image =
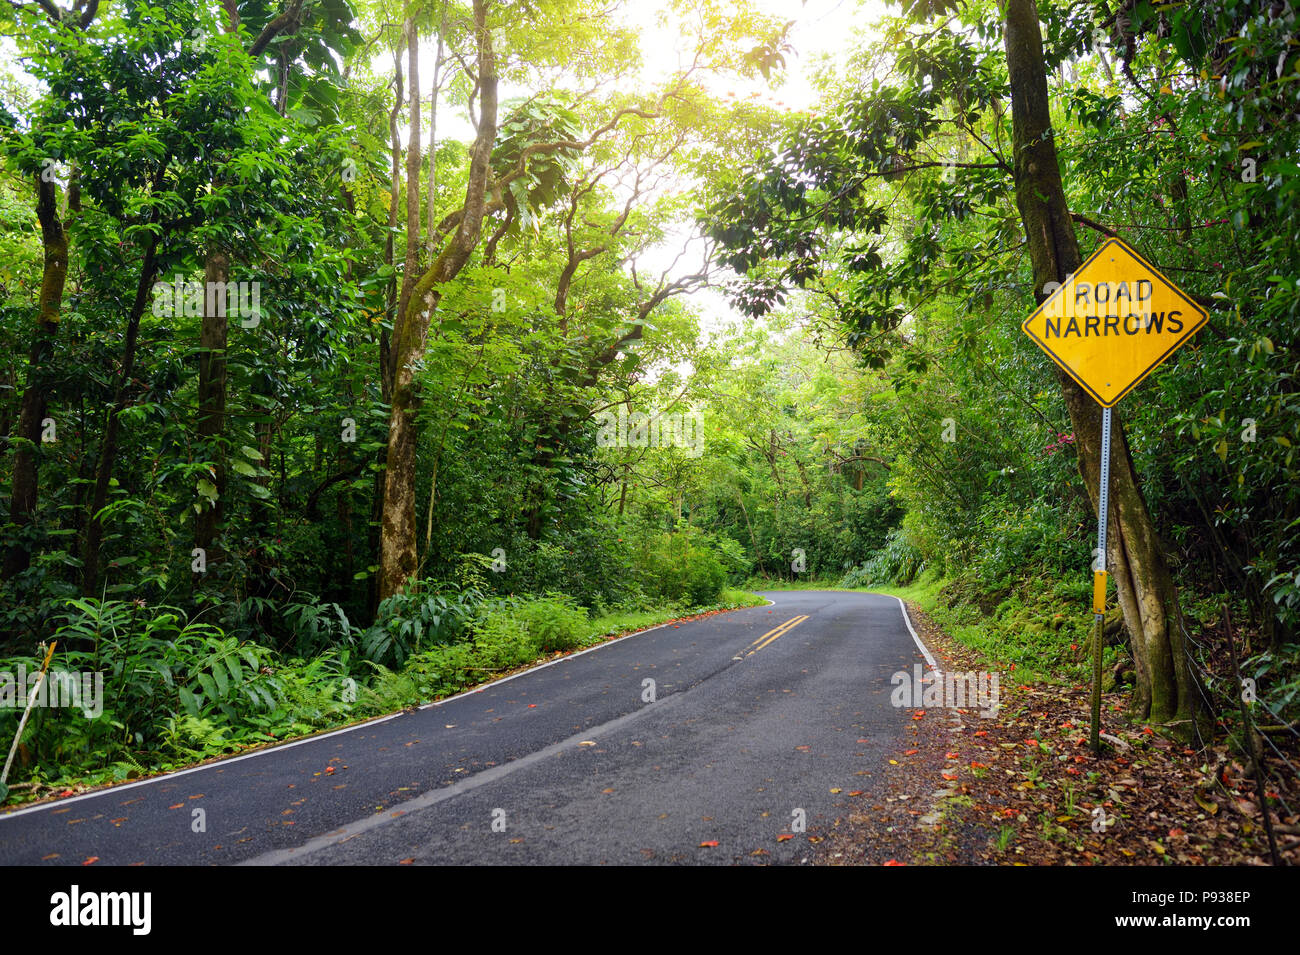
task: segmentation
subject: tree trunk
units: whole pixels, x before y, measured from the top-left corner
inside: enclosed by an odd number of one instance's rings
[[[420,175],[422,162],[421,141],[421,108],[420,104],[418,28],[412,18],[407,18],[404,27],[408,51],[408,78],[409,100],[408,137],[406,160],[406,247],[402,281],[397,314],[405,315],[417,276],[420,244]],[[432,235],[433,225],[430,221],[429,226]]]
[[[405,100],[403,75],[401,60],[407,37],[404,32],[399,35],[393,57],[395,101],[388,115],[390,142],[390,198],[383,262],[391,268],[395,260],[394,236],[397,223],[400,198],[402,156],[398,122]],[[381,532],[384,510],[386,449],[380,449],[377,453],[368,534],[369,554],[380,553],[382,546]],[[387,323],[380,323],[378,357],[382,398],[386,404],[391,402],[392,385],[391,341]],[[386,307],[394,328],[399,323],[397,310],[398,288],[396,276],[393,272],[386,289]],[[381,599],[382,579],[379,575],[370,575],[367,580],[369,610],[373,617]]]
[[[110,410],[107,418],[91,502],[88,512],[84,548],[82,594],[88,596],[95,596],[98,589],[100,551],[102,539],[102,524],[100,513],[105,506],[119,444],[120,416],[128,402],[134,367],[140,322],[156,277],[156,252],[158,237],[151,234],[143,259],[136,295],[128,320],[121,368],[114,405]]]
[[[1183,641],[1181,616],[1176,589],[1138,481],[1121,422],[1116,414],[1113,424],[1109,528],[1107,562],[1131,638],[1137,678],[1134,705],[1137,716],[1154,722],[1178,723],[1180,732],[1190,732],[1195,712],[1195,691]],[[1033,268],[1036,301],[1044,301],[1047,283],[1062,282],[1081,265],[1082,259],[1065,198],[1051,127],[1048,93],[1038,17],[1033,0],[1007,0],[1005,40],[1012,99],[1016,197]],[[1056,370],[1073,428],[1080,471],[1095,511],[1098,507],[1102,408],[1058,366]]]
[[[428,258],[432,258],[436,242],[434,227],[436,220],[437,167],[436,150],[436,140],[438,103],[444,58],[444,43],[447,27],[448,1],[444,0],[438,30],[438,38],[431,91],[429,167],[429,176],[426,201],[426,221],[428,225],[426,236],[425,252]]]
[[[23,392],[16,434],[17,439],[13,468],[10,516],[21,539],[23,529],[33,522],[39,494],[38,472],[43,420],[47,411],[49,371],[59,324],[62,301],[68,266],[68,243],[63,223],[58,215],[56,182],[36,177],[38,219],[41,225],[44,256],[37,329],[30,348],[27,382]],[[6,554],[4,564],[4,578],[11,578],[29,568],[31,554],[27,544],[19,538]]]
[[[408,306],[395,315],[392,348],[393,379],[380,547],[380,600],[399,592],[417,569],[415,491],[416,431],[415,424],[416,396],[413,365],[423,356],[432,315],[441,300],[441,287],[461,271],[478,242],[486,210],[491,151],[496,137],[497,111],[497,74],[491,34],[486,24],[487,0],[474,0],[474,15],[478,49],[480,121],[473,147],[462,217],[453,238],[413,286]],[[413,136],[410,148],[418,150],[419,144]],[[418,223],[418,181],[415,211]]]
[[[224,507],[226,494],[227,470],[220,440],[225,432],[228,328],[225,295],[213,294],[218,282],[223,290],[229,280],[230,259],[223,251],[211,250],[206,257],[204,307],[200,332],[197,435],[201,453],[213,464],[212,481],[217,490],[217,499],[197,516],[195,527],[195,546],[204,550],[209,557]]]

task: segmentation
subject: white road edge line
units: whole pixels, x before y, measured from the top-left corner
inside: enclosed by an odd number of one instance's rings
[[[678,704],[690,690],[669,694],[654,704],[641,707],[596,727],[591,727],[560,741],[505,763],[485,769],[468,778],[444,787],[428,790],[394,807],[395,812],[377,812],[338,827],[297,846],[271,850],[233,864],[239,866],[266,866],[282,864],[294,859],[302,859],[346,841],[372,829],[407,819],[422,810],[494,782],[518,770],[530,767],[552,756],[571,750],[582,742],[613,733],[652,712],[657,715]]]
[[[941,675],[941,671],[934,658],[917,633],[912,624],[909,617],[906,606],[902,599],[896,596],[907,628],[915,642],[931,668],[937,674]]]
[[[77,802],[161,782],[189,774],[221,767],[234,763],[376,725],[396,718],[404,714],[404,710],[353,725],[286,743],[270,746],[248,753],[130,783],[113,786],[74,796],[54,800],[37,805],[0,813],[0,821],[6,819],[68,805]],[[484,691],[500,684],[636,636],[667,627],[677,621],[668,621],[662,624],[640,630],[525,670],[449,697],[422,705],[417,709],[424,710]]]
[[[201,771],[215,769],[272,752],[278,752],[301,745],[376,725],[396,718],[403,713],[399,712],[375,718],[361,723],[282,744],[273,745],[247,753],[133,782],[109,787],[0,814],[0,821],[26,814],[68,805],[84,800],[122,792],[139,787],[158,783]]]

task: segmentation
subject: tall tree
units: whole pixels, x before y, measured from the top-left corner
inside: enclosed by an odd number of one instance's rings
[[[478,127],[470,155],[470,166],[462,208],[452,218],[454,234],[433,261],[412,284],[408,304],[395,314],[390,363],[392,386],[381,530],[379,595],[382,600],[400,591],[417,569],[417,533],[415,484],[417,399],[414,367],[423,355],[431,319],[443,294],[443,286],[459,275],[478,243],[488,203],[491,155],[497,127],[497,68],[486,0],[474,0],[473,11],[477,55]],[[408,183],[408,217],[415,219],[417,235],[408,239],[408,249],[418,249],[420,147],[417,128],[407,148],[415,155],[407,164],[417,172]],[[413,81],[408,95],[418,104],[418,88]],[[410,63],[416,62],[415,43],[410,43]],[[418,66],[411,69],[413,79],[418,78]]]
[[[15,435],[18,440],[14,458],[9,520],[19,529],[14,542],[4,555],[3,576],[8,579],[27,569],[31,558],[30,545],[23,532],[31,524],[39,502],[39,447],[48,404],[52,365],[62,309],[69,262],[68,236],[59,208],[57,179],[47,156],[46,164],[35,174],[36,205],[44,252],[36,331],[30,349],[27,380],[23,393]],[[98,3],[92,3],[77,16],[66,15],[50,4],[43,9],[53,30],[83,32],[93,23],[98,10]],[[69,212],[76,214],[79,206],[79,187],[74,174],[68,193]],[[71,99],[64,104],[71,109]]]
[[[1107,559],[1132,641],[1139,684],[1134,706],[1153,721],[1177,724],[1190,735],[1196,696],[1186,650],[1178,594],[1135,470],[1121,420],[1115,413],[1112,440],[1110,528]],[[1050,283],[1062,283],[1083,263],[1062,183],[1053,132],[1040,24],[1033,0],[1007,0],[1005,42],[1012,101],[1015,194],[1033,269],[1036,301],[1044,301]],[[1101,442],[1101,409],[1069,375],[1054,365],[1073,429],[1080,471],[1096,511],[1098,501]]]

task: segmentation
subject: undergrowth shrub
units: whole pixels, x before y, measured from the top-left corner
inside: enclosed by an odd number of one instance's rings
[[[852,588],[877,584],[889,584],[903,586],[911,583],[924,566],[921,553],[909,542],[901,529],[893,529],[887,536],[885,545],[856,567],[849,569],[838,585],[843,588]]]

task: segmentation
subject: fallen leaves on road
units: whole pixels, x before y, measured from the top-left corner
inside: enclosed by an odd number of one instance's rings
[[[1105,751],[1096,757],[1088,747],[1089,685],[1008,685],[1004,682],[998,715],[985,718],[977,708],[935,711],[935,719],[909,724],[904,731],[909,760],[887,774],[873,794],[879,802],[871,809],[855,810],[831,829],[815,860],[822,864],[1219,865],[1268,864],[1268,849],[1250,763],[1219,741],[1198,751],[1143,724],[1131,725],[1120,715],[1128,693],[1107,694],[1103,722]],[[982,671],[1000,667],[944,636],[925,615],[908,606],[912,621],[931,649],[948,651],[955,661],[944,669]],[[1279,848],[1284,860],[1300,864],[1300,816],[1286,807],[1297,805],[1295,787],[1267,795],[1277,822]],[[1277,780],[1294,778],[1280,770],[1270,773],[1270,789],[1282,789]],[[965,756],[952,749],[954,735],[961,741]],[[1107,822],[1095,832],[1092,826],[1103,817]]]

